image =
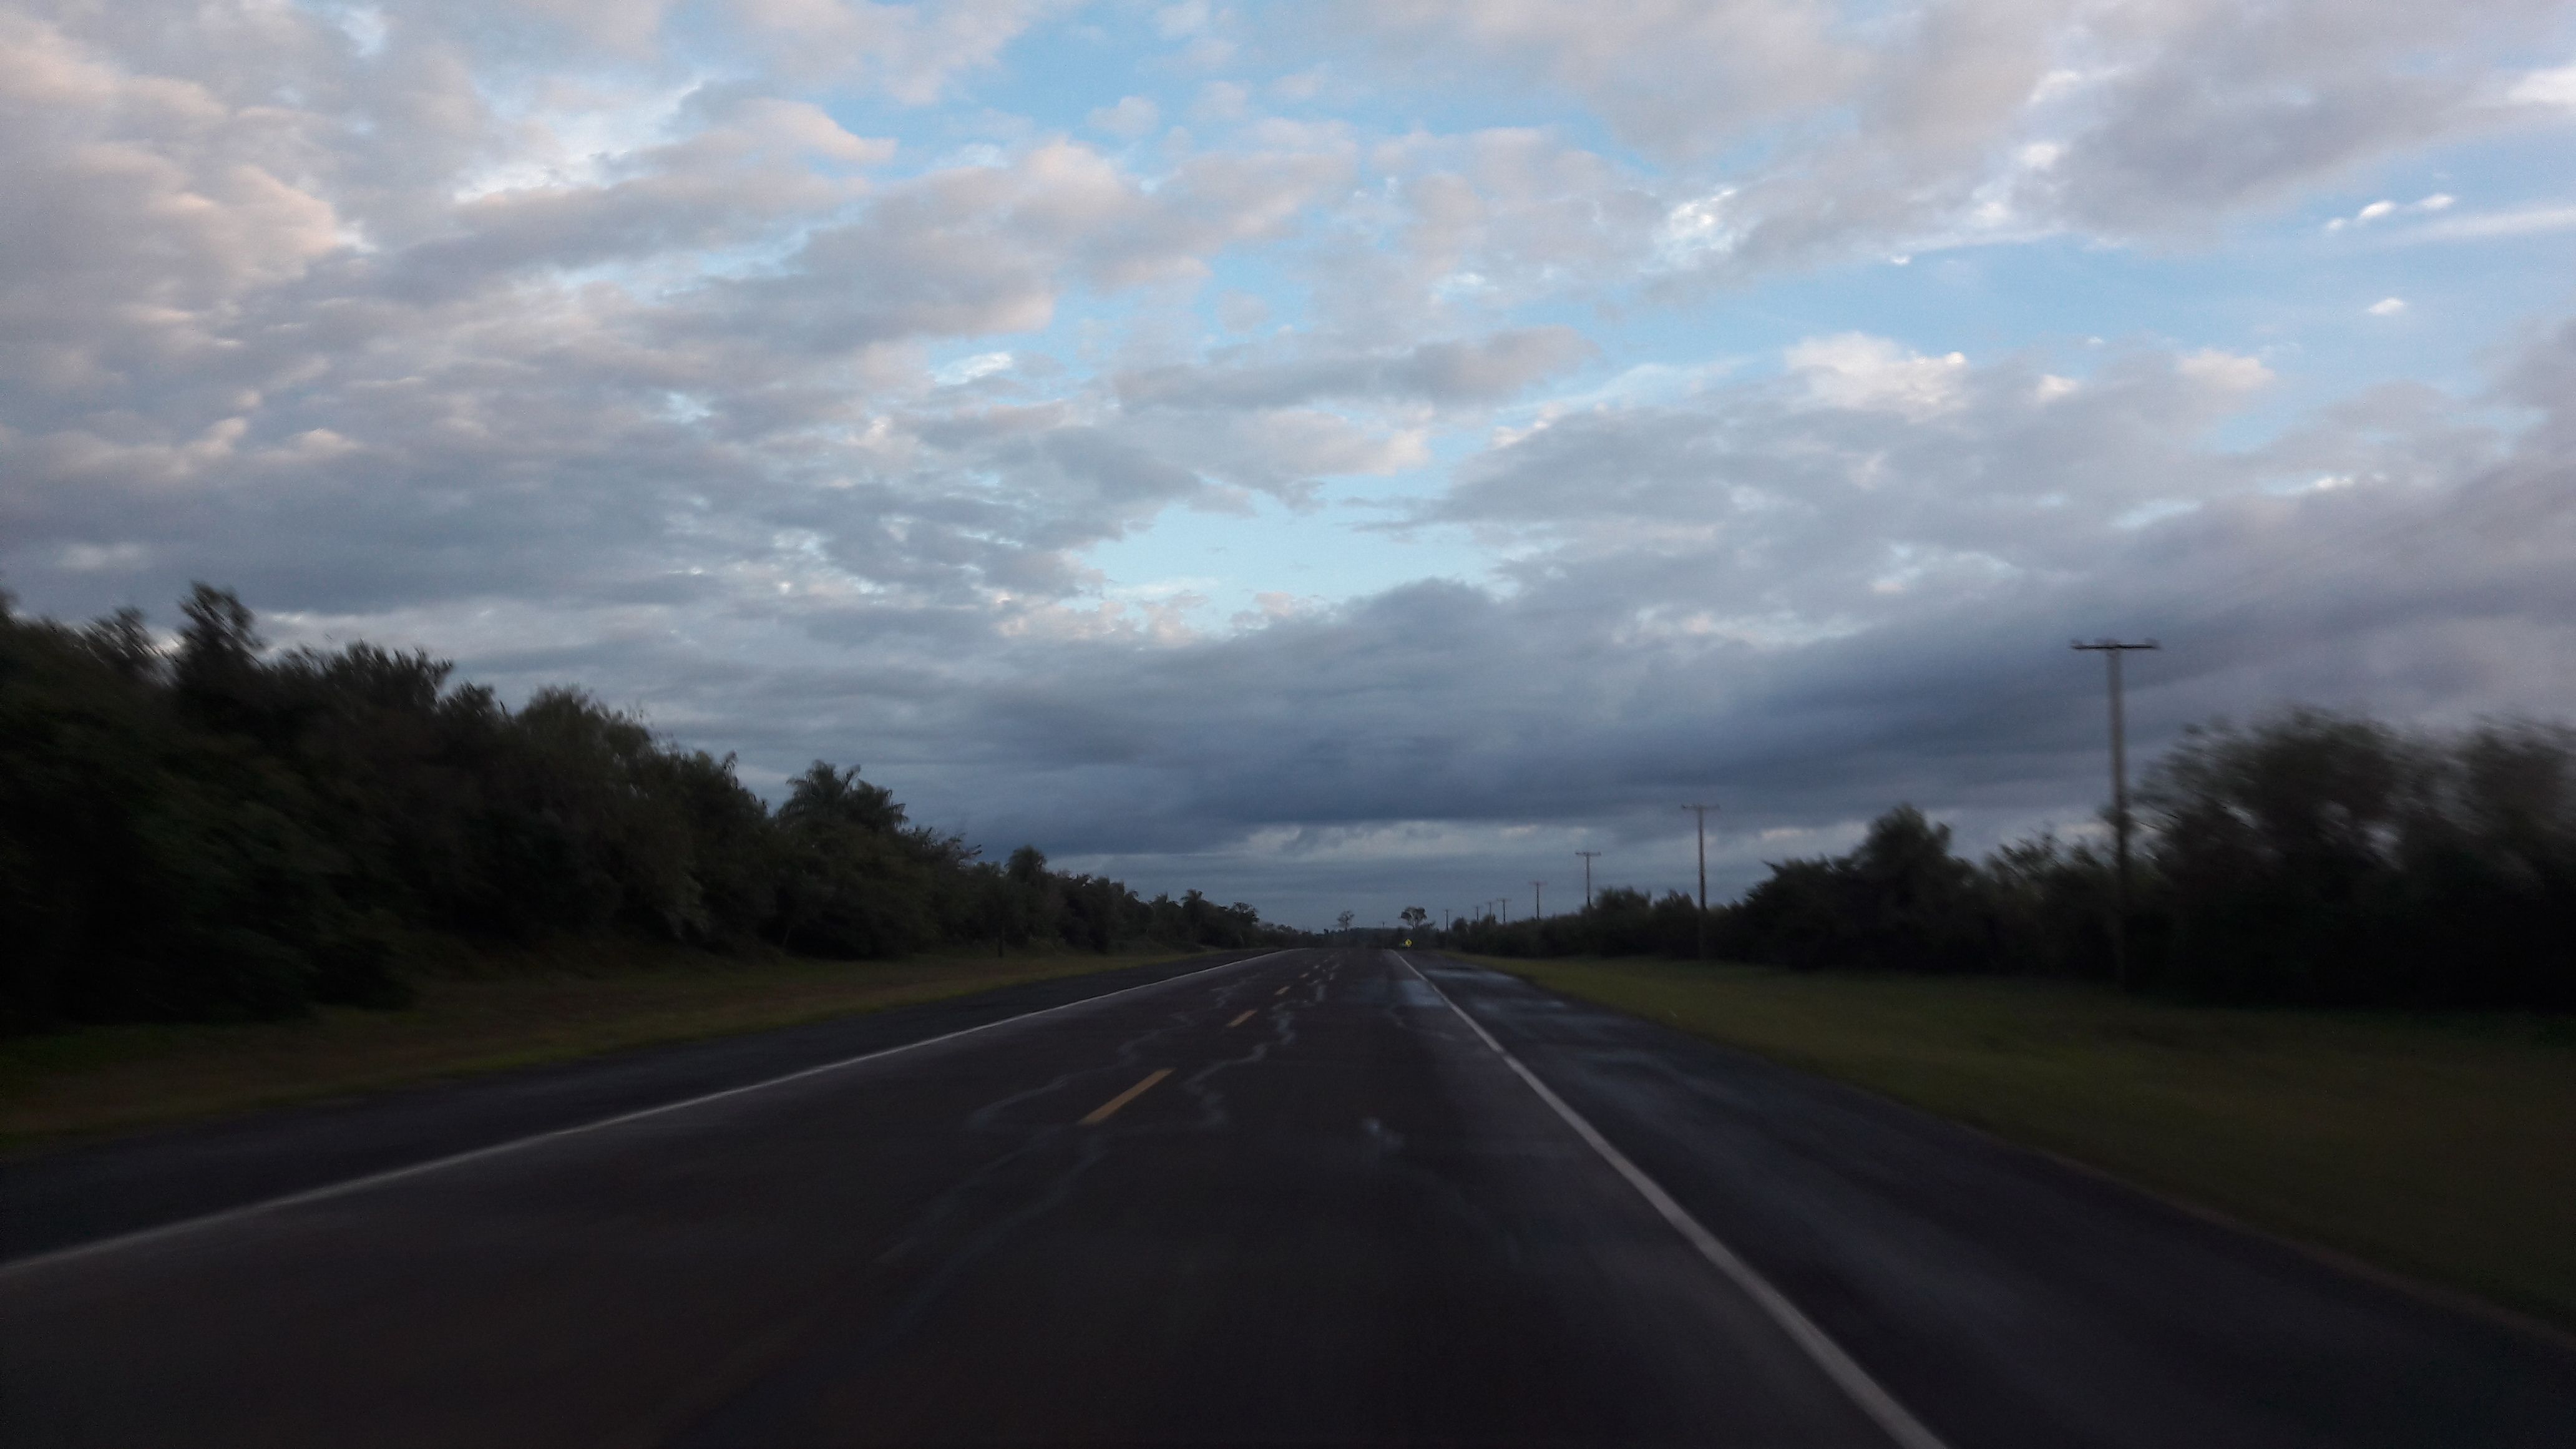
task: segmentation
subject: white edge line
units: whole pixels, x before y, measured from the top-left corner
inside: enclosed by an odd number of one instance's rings
[[[890,1047],[797,1070],[779,1076],[517,1138],[429,1160],[0,1263],[0,1279],[155,1242],[281,1210],[348,1195],[527,1148],[755,1092],[979,1033],[1190,979],[1209,972],[1250,964],[1298,948],[1284,948]]]
[[[1391,952],[1450,1010],[1711,1264],[1748,1295],[1901,1449],[1946,1449],[1945,1445],[1788,1298],[1711,1233],[1653,1179],[1647,1175],[1403,955]]]

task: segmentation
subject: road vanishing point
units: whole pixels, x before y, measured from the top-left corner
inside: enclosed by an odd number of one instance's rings
[[[2141,1449],[2576,1445],[2576,1351],[2549,1333],[2432,1300],[1885,1101],[1428,952],[1301,948],[1043,982],[945,1003],[154,1134],[16,1161],[0,1181],[0,1444],[36,1446],[746,1446],[1020,1444],[2137,1446]]]

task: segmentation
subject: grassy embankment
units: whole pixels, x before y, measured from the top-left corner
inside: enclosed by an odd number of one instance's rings
[[[2506,1015],[2415,1016],[2170,1006],[2061,983],[1820,974],[1676,963],[1486,960],[1488,964],[1560,990],[1853,1083],[2255,1225],[2576,1328],[2576,1020]]]
[[[748,1031],[950,997],[1024,981],[1175,959],[1181,952],[1129,955],[925,956],[901,961],[845,963],[786,957],[730,959],[675,949],[603,945],[482,961],[479,970],[442,972],[421,981],[419,1000],[398,1012],[323,1007],[307,1019],[265,1023],[101,1026],[0,1042],[0,1147],[22,1149],[68,1138],[570,1058],[622,1048]]]

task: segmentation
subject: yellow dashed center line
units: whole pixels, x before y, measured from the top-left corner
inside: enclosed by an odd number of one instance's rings
[[[1226,1024],[1228,1028],[1239,1026],[1256,1014],[1254,1010],[1246,1009]]]
[[[1162,1068],[1154,1071],[1137,1083],[1106,1102],[1081,1119],[1081,1125],[1097,1125],[1171,1074],[1172,1068]]]

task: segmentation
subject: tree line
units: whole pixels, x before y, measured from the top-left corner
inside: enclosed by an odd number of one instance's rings
[[[1242,903],[1219,905],[1194,892],[1145,900],[1117,880],[1056,871],[1029,845],[994,863],[957,835],[914,822],[886,788],[819,760],[772,807],[737,779],[734,758],[683,747],[574,687],[545,688],[514,709],[485,686],[455,682],[450,662],[367,644],[269,653],[234,593],[200,584],[186,601],[176,647],[161,646],[135,609],[82,626],[18,614],[0,594],[0,900],[7,940],[0,967],[0,1032],[84,1022],[279,1017],[331,1002],[393,1007],[408,999],[414,965],[447,943],[490,944],[625,935],[728,951],[768,947],[828,958],[871,958],[951,945],[1108,951],[1125,946],[1240,947],[1295,938]]]
[[[2403,729],[2353,715],[2297,708],[2248,725],[2194,728],[2149,770],[2139,794],[2140,845],[2124,920],[2117,915],[2110,851],[2042,833],[1969,861],[1953,851],[1951,830],[1905,804],[1876,819],[1857,848],[1842,856],[1783,860],[1739,899],[1701,914],[1691,896],[1611,888],[1581,912],[1522,922],[1468,921],[1446,937],[1457,948],[1500,955],[1695,955],[1705,935],[1711,955],[1793,968],[2015,974],[2113,980],[2115,922],[2126,930],[2129,985],[2194,1000],[2338,1006],[2576,1010],[2576,731],[2546,722],[2497,722],[2457,731]]]

